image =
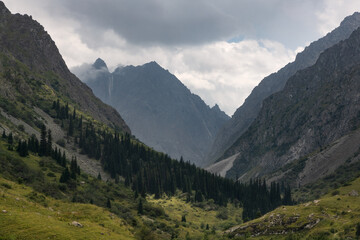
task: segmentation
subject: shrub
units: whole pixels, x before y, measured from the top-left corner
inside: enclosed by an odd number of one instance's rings
[[[334,196],[339,194],[340,193],[339,190],[336,190],[332,192],[331,195]]]
[[[216,215],[217,218],[224,220],[228,219],[228,212],[226,208],[221,208]]]

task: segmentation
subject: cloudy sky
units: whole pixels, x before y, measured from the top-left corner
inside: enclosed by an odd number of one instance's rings
[[[28,14],[43,25],[53,38],[66,62],[70,68],[93,62],[100,56],[113,69],[118,65],[140,65],[154,60],[174,74],[193,92],[201,96],[209,106],[213,106],[216,102],[227,114],[232,115],[263,77],[278,70],[287,63],[294,60],[297,52],[313,41],[321,37],[339,25],[344,17],[360,10],[360,0],[184,0],[37,0],[3,0],[7,7],[14,13]]]

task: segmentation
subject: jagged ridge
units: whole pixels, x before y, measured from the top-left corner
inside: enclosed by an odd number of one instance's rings
[[[238,108],[232,117],[219,132],[208,156],[207,162],[212,163],[216,160],[225,159],[228,156],[223,156],[224,152],[235,143],[235,142],[248,128],[257,116],[262,106],[263,100],[272,94],[279,91],[284,87],[287,80],[299,70],[313,65],[321,52],[339,42],[340,41],[348,38],[352,32],[360,26],[360,13],[356,13],[351,16],[345,18],[342,22],[340,26],[324,37],[312,43],[304,49],[304,51],[298,54],[295,61],[287,65],[276,73],[274,73],[263,79],[258,86],[254,88],[252,92],[241,107]]]

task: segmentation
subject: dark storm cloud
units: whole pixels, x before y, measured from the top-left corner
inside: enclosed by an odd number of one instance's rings
[[[70,16],[78,19],[87,24],[81,26],[80,31],[91,31],[87,28],[95,29],[112,30],[129,42],[137,44],[179,44],[200,43],[208,41],[218,40],[225,37],[230,37],[235,30],[233,17],[229,15],[217,8],[208,1],[147,1],[135,0],[129,1],[107,0],[103,1],[93,0],[80,0],[74,1],[66,0],[58,3],[63,5]]]
[[[250,1],[240,0],[132,0],[63,0],[53,3],[63,7],[62,14],[66,14],[82,23],[78,30],[83,37],[83,41],[94,47],[101,46],[101,34],[107,30],[112,30],[128,42],[138,45],[164,45],[199,44],[221,40],[229,40],[238,36],[270,39],[288,43],[292,48],[303,44],[302,36],[313,34],[316,29],[310,27],[315,16],[309,9],[314,8],[320,1],[305,0],[301,1],[297,0],[292,1],[284,0],[254,0]],[[59,11],[56,7],[51,11]],[[295,24],[298,28],[291,27]],[[297,32],[302,32],[301,36]]]

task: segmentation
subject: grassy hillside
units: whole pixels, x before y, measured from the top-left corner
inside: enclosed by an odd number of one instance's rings
[[[186,201],[186,195],[179,192],[171,198],[165,197],[155,200],[153,195],[141,200],[143,204],[143,214],[138,213],[139,202],[142,196],[135,198],[133,191],[124,186],[123,182],[117,183],[102,181],[83,173],[68,184],[58,183],[63,167],[58,165],[55,160],[48,157],[42,157],[32,154],[24,158],[15,151],[9,151],[7,142],[1,138],[0,143],[0,239],[168,239],[172,238],[183,239],[220,239],[222,231],[241,222],[241,209],[232,204],[225,207],[220,207],[211,201],[194,204]],[[73,226],[74,221],[80,223],[82,227]],[[184,215],[185,221],[181,220]]]
[[[281,207],[269,213],[258,219],[249,222],[226,231],[226,236],[233,237],[240,239],[333,239],[354,239],[360,235],[360,178],[357,178],[356,180],[337,189],[317,200],[294,206]]]
[[[0,201],[1,214],[0,221],[0,239],[135,239],[133,228],[125,224],[123,220],[105,209],[89,204],[71,203],[53,199],[36,192],[31,188],[0,178],[0,192],[1,196]],[[72,224],[74,221],[79,222],[83,227],[77,227]]]

